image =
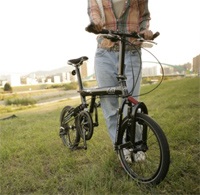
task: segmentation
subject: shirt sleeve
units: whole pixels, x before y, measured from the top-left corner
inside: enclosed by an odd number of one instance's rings
[[[97,23],[101,22],[101,15],[98,4],[97,4],[96,0],[88,0],[88,12],[89,18],[91,23]]]
[[[139,4],[138,2],[139,8],[140,17],[139,20],[139,25],[140,31],[142,31],[148,29],[150,24],[149,22],[151,18],[150,17],[150,13],[148,7],[148,0],[138,0]]]

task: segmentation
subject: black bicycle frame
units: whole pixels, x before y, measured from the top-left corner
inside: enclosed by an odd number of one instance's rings
[[[90,88],[84,88],[83,85],[79,67],[82,64],[76,64],[75,67],[76,72],[79,86],[79,90],[78,91],[80,95],[82,104],[76,108],[86,109],[88,105],[86,99],[87,95],[91,97],[91,99],[89,111],[91,114],[93,113],[95,108],[95,121],[94,126],[98,126],[98,118],[96,102],[96,96],[110,95],[114,95],[121,96],[123,99],[122,105],[118,108],[118,121],[116,137],[115,145],[115,149],[119,149],[122,147],[126,147],[124,146],[119,146],[118,136],[119,132],[120,129],[122,125],[123,115],[124,105],[128,105],[127,113],[128,117],[132,120],[132,124],[131,129],[134,131],[131,131],[130,138],[131,140],[135,140],[135,124],[134,122],[135,116],[139,108],[143,113],[147,114],[148,113],[147,108],[143,102],[138,102],[136,99],[129,95],[129,94],[126,83],[126,77],[124,74],[125,49],[126,45],[125,41],[124,41],[126,37],[124,35],[120,35],[121,42],[120,40],[119,43],[119,66],[117,80],[118,78],[119,85],[117,86]],[[144,133],[143,137],[145,141],[146,139],[146,133]],[[134,111],[133,108],[133,104],[134,106]]]

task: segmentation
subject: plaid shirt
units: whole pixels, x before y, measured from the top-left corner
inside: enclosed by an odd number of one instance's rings
[[[105,20],[105,27],[103,28],[107,29],[116,31],[116,30],[127,33],[134,32],[134,31],[139,32],[141,31],[149,28],[150,13],[148,9],[148,0],[125,0],[125,2],[123,10],[120,17],[116,18],[112,4],[112,0],[102,0],[103,8],[104,8]],[[91,22],[96,23],[102,22],[101,15],[98,5],[96,1],[97,0],[88,0],[88,14]],[[108,47],[112,47],[114,43],[110,43],[110,41],[104,39],[100,36],[99,35],[97,39],[99,44],[98,46],[107,48]]]

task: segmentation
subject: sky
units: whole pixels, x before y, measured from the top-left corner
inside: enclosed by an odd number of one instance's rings
[[[87,0],[0,0],[0,74],[13,73],[27,73],[40,70],[51,70],[67,65],[67,61],[72,58],[77,58],[85,55],[89,57],[89,69],[93,73],[93,60],[96,47],[96,35],[86,32],[85,28],[89,23],[89,19],[87,13]],[[149,0],[149,9],[151,13],[150,29],[154,32],[159,31],[160,35],[155,41],[158,43],[150,50],[161,62],[176,65],[183,64],[188,62],[192,63],[192,58],[200,54],[200,29],[199,20],[200,16],[199,12],[200,0]],[[147,55],[146,59],[150,59]],[[144,59],[146,54],[143,54]]]

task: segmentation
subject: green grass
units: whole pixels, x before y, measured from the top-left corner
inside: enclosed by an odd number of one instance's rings
[[[19,106],[23,105],[22,106],[32,105],[36,104],[36,100],[35,100],[31,98],[23,98],[19,99],[21,98],[18,98],[14,99],[7,99],[6,101],[6,105],[21,105]]]
[[[199,78],[186,78],[181,80],[171,81],[166,81],[157,89],[153,92],[139,98],[146,103],[149,109],[149,114],[160,124],[167,136],[170,147],[171,157],[171,165],[167,176],[161,184],[155,187],[148,187],[144,185],[137,185],[134,181],[130,179],[122,169],[115,153],[108,135],[104,120],[100,110],[100,126],[96,128],[92,139],[88,143],[88,150],[84,150],[70,151],[64,147],[58,135],[59,127],[59,114],[64,105],[71,104],[76,104],[76,100],[68,100],[56,103],[12,112],[18,117],[13,119],[0,121],[0,194],[31,194],[35,195],[52,194],[78,194],[91,195],[95,194],[99,195],[124,194],[200,194],[199,183],[199,164],[200,166],[199,157],[199,106]],[[156,85],[150,85],[142,87],[142,92],[147,91]]]

